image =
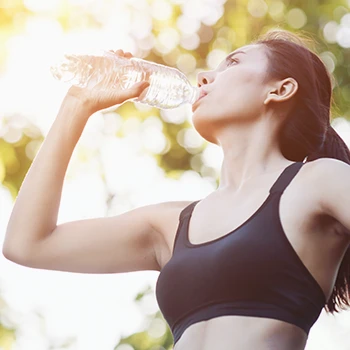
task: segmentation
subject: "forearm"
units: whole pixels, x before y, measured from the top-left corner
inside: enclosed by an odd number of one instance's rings
[[[14,205],[7,228],[3,249],[4,253],[22,254],[32,245],[49,235],[56,228],[64,178],[74,149],[82,133],[89,116],[91,113],[78,102],[74,98],[66,97],[62,104],[57,116],[37,154],[23,182]]]

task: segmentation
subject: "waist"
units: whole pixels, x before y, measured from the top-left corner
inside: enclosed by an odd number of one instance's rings
[[[224,302],[203,306],[195,310],[190,311],[180,319],[175,322],[171,327],[175,345],[187,328],[196,323],[209,320],[221,316],[246,316],[271,319],[279,320],[298,327],[307,335],[315,320],[315,316],[306,317],[306,314],[299,314],[296,310],[292,310],[275,305],[261,302],[241,301],[234,302]]]
[[[174,350],[209,350],[213,349],[220,350],[225,350],[229,349],[234,350],[269,350],[273,349],[296,350],[304,350],[307,339],[307,335],[304,330],[292,324],[279,320],[260,317],[246,316],[219,316],[208,320],[197,322],[189,326],[183,333],[174,346]]]

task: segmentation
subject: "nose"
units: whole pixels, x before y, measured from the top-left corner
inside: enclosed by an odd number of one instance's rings
[[[198,83],[198,87],[201,87],[203,85],[208,84],[214,81],[214,76],[213,71],[204,71],[206,72],[202,72],[198,73],[197,79]]]

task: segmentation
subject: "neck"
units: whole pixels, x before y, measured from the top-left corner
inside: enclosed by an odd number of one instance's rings
[[[229,189],[237,191],[246,184],[247,181],[266,175],[281,171],[281,170],[293,162],[285,158],[280,151],[277,141],[276,130],[272,130],[270,123],[255,125],[252,129],[252,125],[236,127],[236,125],[231,128],[226,127],[224,131],[216,138],[222,148],[224,157],[221,170],[220,183],[219,189]]]

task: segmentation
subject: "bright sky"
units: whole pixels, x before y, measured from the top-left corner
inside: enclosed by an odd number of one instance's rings
[[[150,28],[150,16],[166,19],[171,9],[170,3],[184,4],[184,14],[177,26],[188,31],[184,45],[196,45],[196,23],[204,22],[214,24],[222,14],[222,1],[204,1],[205,5],[198,11],[199,1],[174,1],[156,0],[149,9],[146,1],[137,0],[111,1],[69,1],[71,5],[91,10],[102,20],[103,26],[99,29],[81,29],[64,33],[54,14],[59,11],[65,2],[58,0],[53,1],[25,0],[26,6],[35,13],[27,22],[24,33],[12,37],[6,44],[8,55],[6,70],[0,77],[0,90],[2,98],[0,106],[0,116],[22,114],[39,127],[46,136],[68,87],[52,78],[49,67],[65,53],[93,50],[97,48],[113,49],[122,48],[127,51],[137,52],[129,33],[140,36]],[[47,350],[50,342],[60,349],[63,341],[68,337],[76,338],[77,343],[65,349],[72,350],[112,350],[121,335],[127,335],[145,328],[142,323],[146,314],[156,312],[158,308],[155,297],[147,298],[147,303],[140,309],[133,301],[134,296],[148,285],[154,288],[159,273],[153,271],[110,275],[80,274],[32,269],[14,264],[0,255],[1,283],[1,295],[8,306],[1,310],[2,321],[19,328],[18,339],[14,350]],[[170,200],[195,200],[206,196],[215,189],[215,185],[207,179],[202,179],[193,171],[186,172],[179,181],[166,179],[152,157],[139,151],[144,147],[157,148],[163,141],[158,122],[155,118],[146,121],[141,125],[135,118],[121,126],[119,115],[112,113],[103,116],[97,112],[89,121],[73,155],[64,185],[58,223],[93,217],[106,216],[106,190],[116,192],[118,196],[107,215],[115,215],[139,206]],[[310,333],[307,350],[349,350],[350,312],[344,312],[334,318],[323,314]],[[3,239],[13,204],[8,191],[0,186],[0,238]],[[223,156],[217,147],[210,145],[204,154],[205,162],[219,170]],[[174,121],[179,115],[191,120],[190,106],[184,106],[174,111],[164,112],[164,117]],[[350,147],[350,125],[340,118],[334,126]],[[160,50],[168,50],[169,37],[176,39],[174,31],[164,31],[162,42],[157,43]],[[214,51],[207,60],[208,66],[214,66],[222,57],[223,52]],[[128,137],[122,140],[112,136],[119,127],[128,128]],[[189,56],[178,60],[180,67],[188,68],[194,62]],[[192,142],[203,142],[194,130],[189,133]],[[251,5],[251,11],[259,17],[264,8],[257,12],[257,8]],[[300,12],[289,15],[290,22],[297,16],[301,17]],[[100,174],[101,170],[106,174],[106,184],[102,180]],[[116,158],[125,165],[121,168],[116,166]],[[338,38],[346,45],[346,38],[339,34]],[[328,28],[326,34],[331,36],[333,28]]]

